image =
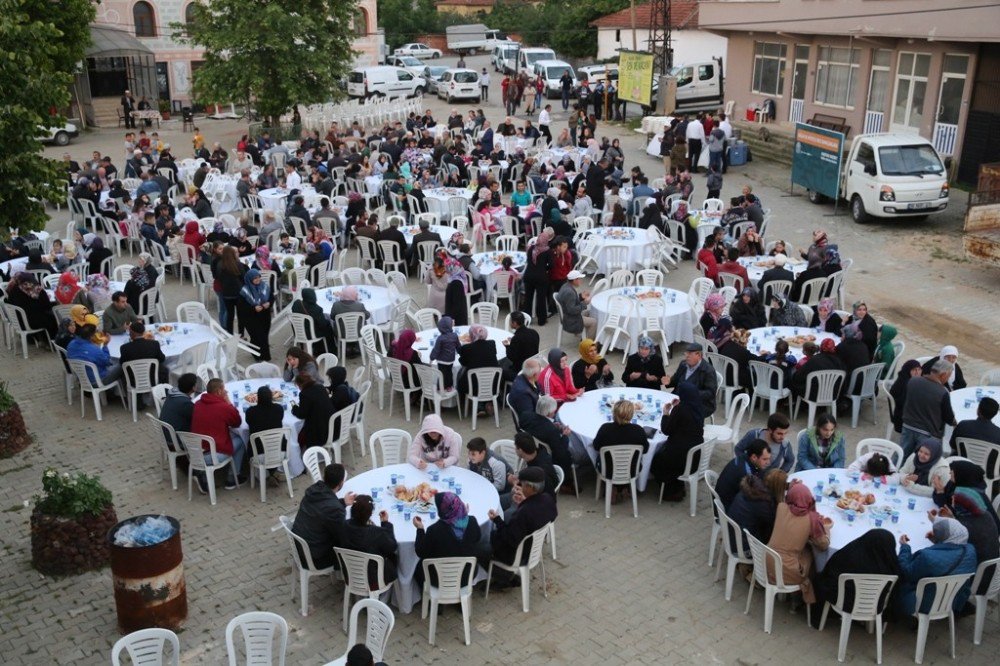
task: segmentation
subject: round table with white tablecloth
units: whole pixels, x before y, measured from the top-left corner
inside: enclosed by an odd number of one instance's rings
[[[751,353],[760,355],[764,352],[774,352],[776,342],[782,338],[789,344],[789,352],[800,359],[802,355],[802,346],[807,342],[813,342],[818,346],[826,339],[831,339],[838,345],[842,338],[834,334],[806,327],[774,326],[750,329],[750,337],[746,347]]]
[[[1,273],[12,278],[18,272],[24,271],[28,261],[28,257],[19,257],[4,262],[0,262],[0,273]]]
[[[554,166],[562,162],[568,157],[578,167],[581,163],[581,159],[587,150],[576,148],[562,148],[554,147],[540,153],[539,158],[543,162]]]
[[[604,424],[613,420],[612,411],[614,403],[620,400],[628,400],[641,405],[632,421],[644,427],[650,439],[649,450],[642,456],[637,483],[638,491],[644,491],[648,483],[652,459],[659,445],[666,441],[666,437],[659,432],[663,405],[673,400],[674,394],[664,391],[625,387],[617,387],[588,391],[574,401],[565,402],[558,410],[558,420],[572,430],[571,443],[583,449],[597,469],[597,451],[591,446],[599,428]],[[617,442],[621,444],[643,444],[643,442]]]
[[[160,342],[161,349],[166,358],[166,366],[172,367],[182,354],[189,349],[205,342],[209,343],[208,358],[213,356],[218,342],[218,338],[209,326],[203,324],[174,322],[163,322],[147,326],[147,332],[151,332],[156,340]],[[121,346],[129,341],[129,336],[124,334],[110,336],[107,348],[112,359],[119,359]]]
[[[379,325],[388,323],[391,318],[394,301],[388,288],[377,286],[360,286],[354,285],[358,291],[358,302],[362,303],[371,316],[367,323]],[[318,304],[327,311],[338,300],[344,287],[339,286],[315,290]]]
[[[660,323],[668,342],[693,342],[693,326],[696,321],[687,294],[674,289],[655,287],[620,287],[606,290],[592,296],[590,306],[591,315],[597,319],[597,327],[598,333],[606,320],[611,297],[616,295],[624,296],[633,302],[633,310],[626,324],[626,330],[631,337],[630,352],[637,350],[639,333],[642,329],[637,309],[638,301],[648,298],[660,299],[664,306],[664,313]]]
[[[291,189],[284,187],[278,187],[261,190],[257,193],[265,210],[269,210],[278,213],[283,214],[287,206],[287,198],[291,192]],[[311,203],[316,196],[316,190],[310,185],[303,185],[298,188],[299,192],[303,197],[306,204]]]
[[[450,218],[449,199],[455,197],[461,197],[465,199],[467,207],[475,193],[466,188],[443,187],[441,188],[431,188],[423,190],[425,203],[429,212],[434,212],[438,213],[440,219]]]
[[[421,359],[425,364],[429,364],[431,351],[439,334],[438,328],[421,330],[417,334],[417,339],[413,347],[420,355]],[[506,347],[502,341],[511,339],[512,333],[500,328],[490,327],[485,327],[488,333],[488,339],[494,342],[497,352],[497,359],[502,361],[506,356]],[[459,346],[469,344],[468,326],[456,326],[453,330],[459,337]],[[454,363],[456,370],[460,367],[457,355]]]
[[[424,472],[407,463],[382,466],[347,479],[339,495],[343,497],[350,492],[369,495],[377,488],[373,521],[379,521],[378,512],[383,509],[388,512],[398,546],[397,583],[394,587],[394,603],[402,613],[408,613],[421,600],[421,590],[413,578],[419,561],[415,551],[416,528],[412,525],[412,517],[419,514],[426,529],[439,518],[432,518],[426,507],[417,507],[412,504],[397,504],[392,492],[394,475],[398,484],[411,488],[421,483],[428,483],[438,491],[446,491],[455,485],[450,491],[459,493],[462,500],[468,504],[470,517],[480,524],[482,543],[487,544],[493,527],[488,515],[490,510],[502,512],[499,496],[493,485],[482,476],[457,465],[441,469],[431,465]],[[432,478],[431,471],[437,471],[438,481]],[[433,500],[428,507],[434,507]]]
[[[512,268],[524,270],[522,269],[526,264],[526,253],[521,251],[509,252],[503,252],[492,251],[472,254],[472,259],[478,269],[481,276],[486,284],[487,296],[493,292],[496,286],[496,277],[495,273],[502,268],[502,262],[504,258],[509,256],[512,261]]]
[[[764,272],[774,267],[773,257],[765,255],[760,255],[756,256],[739,257],[738,263],[746,269],[752,285],[755,287],[763,276]],[[807,266],[806,262],[799,262],[793,263],[789,261],[783,267],[797,277]]]
[[[260,378],[226,382],[225,386],[228,396],[240,413],[243,420],[237,430],[242,438],[247,444],[247,457],[250,451],[249,428],[246,422],[246,411],[256,400],[257,391],[263,386],[269,386],[273,392],[278,391],[281,395],[275,398],[276,403],[282,404],[284,411],[282,426],[288,428],[292,436],[286,447],[289,461],[289,470],[293,477],[303,474],[304,468],[298,436],[305,422],[291,413],[292,403],[298,401],[299,389],[294,383],[284,381],[280,378]],[[247,396],[253,396],[248,402]]]
[[[598,239],[601,247],[598,253],[598,272],[608,275],[613,271],[608,270],[606,253],[603,249],[609,245],[622,245],[628,248],[629,270],[639,270],[643,268],[643,262],[646,257],[651,256],[655,248],[655,238],[648,230],[629,227],[599,227],[590,231],[590,237]]]
[[[276,262],[278,266],[283,272],[290,269],[286,264],[288,259],[292,260],[293,264],[291,268],[297,268],[303,266],[307,255],[300,253],[288,253],[270,252],[270,258],[272,262]],[[255,255],[248,255],[240,258],[240,262],[248,266],[252,265],[256,257]]]
[[[913,552],[933,545],[926,537],[932,526],[927,512],[937,508],[930,497],[910,494],[904,487],[896,484],[880,484],[877,488],[871,479],[864,479],[843,469],[828,469],[803,470],[792,474],[788,481],[801,480],[815,495],[822,497],[815,507],[818,512],[832,520],[829,548],[825,551],[814,550],[814,557],[817,570],[821,571],[834,553],[871,529],[880,528],[890,531],[896,539],[898,552],[900,535],[907,534]],[[849,511],[837,507],[838,497],[851,490],[875,496],[874,504],[865,505],[862,513],[855,511],[853,521],[849,520]]]
[[[990,397],[1000,402],[1000,387],[994,386],[970,386],[950,392],[950,402],[957,423],[965,420],[976,419],[979,402],[983,397]],[[950,442],[954,428],[946,424],[943,439],[947,447]],[[993,423],[1000,426],[1000,413],[993,418]],[[953,451],[953,455],[958,455]]]
[[[428,230],[438,235],[441,241],[442,245],[446,245],[457,229],[446,225],[429,225]],[[417,225],[399,226],[407,245],[412,245],[414,236],[420,233],[422,229]]]

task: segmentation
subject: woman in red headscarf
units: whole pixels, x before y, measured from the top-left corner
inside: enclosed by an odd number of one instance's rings
[[[63,305],[68,305],[72,303],[77,294],[81,289],[78,282],[78,277],[75,273],[67,271],[61,275],[55,290],[55,297],[58,302]]]
[[[836,342],[829,337],[820,342],[819,352],[809,357],[807,361],[793,372],[789,386],[793,395],[801,397],[805,395],[807,378],[810,373],[820,370],[845,370],[844,362],[836,355]],[[811,395],[809,399],[814,399],[816,395]]]
[[[812,492],[802,482],[794,482],[787,493],[785,501],[778,505],[772,535],[767,545],[779,553],[782,560],[783,583],[800,585],[804,601],[808,603],[815,603],[815,595],[810,578],[813,560],[812,547],[824,551],[829,547],[832,521],[816,511],[815,502]],[[774,576],[769,563],[769,577],[773,582]]]

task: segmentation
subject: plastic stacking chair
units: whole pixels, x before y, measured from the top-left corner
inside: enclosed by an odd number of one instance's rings
[[[720,519],[723,548],[726,564],[725,599],[730,602],[738,564],[753,565],[753,559],[746,556],[741,530],[738,524],[725,513],[725,509],[720,500],[713,499],[715,510]],[[719,579],[721,571],[722,558],[720,558],[715,580]]]
[[[358,596],[377,600],[380,595],[390,589],[393,583],[385,581],[384,572],[384,558],[380,556],[339,547],[334,547],[335,552],[341,563],[341,571],[345,581],[343,613],[343,631],[348,632],[348,620],[351,596]],[[368,573],[369,563],[374,563],[376,568],[375,584],[374,588],[370,587]]]
[[[232,619],[227,625],[225,633],[230,666],[237,666],[238,660],[237,650],[234,638],[237,629],[240,629],[244,640],[245,662],[248,666],[284,666],[288,634],[287,622],[281,616],[274,613],[257,611],[244,613]],[[276,660],[274,641],[276,633],[278,641]]]
[[[400,429],[381,429],[372,434],[369,440],[369,447],[371,451],[373,469],[382,466],[398,464],[404,460],[412,440],[410,433]],[[381,457],[381,464],[378,463]]]
[[[460,604],[462,612],[465,644],[471,644],[470,627],[472,584],[478,561],[473,557],[456,557],[426,559],[422,561],[424,580],[422,598],[421,617],[426,619],[428,615],[428,605],[430,614],[428,642],[434,645],[437,625],[438,608],[439,604]],[[431,584],[432,571],[437,580],[437,585]]]
[[[289,461],[287,450],[282,450],[282,442],[291,440],[292,434],[288,428],[277,428],[257,432],[250,436],[249,446],[254,453],[251,462],[250,484],[253,489],[255,478],[259,479],[261,503],[266,501],[266,474],[268,470],[280,468],[284,474],[290,498],[293,498],[292,477],[288,465]]]
[[[364,643],[377,663],[383,662],[389,636],[394,626],[395,620],[392,610],[388,605],[376,599],[362,599],[354,604],[351,610],[350,625],[347,644],[350,648],[358,643],[357,633],[360,615],[362,611],[367,611],[367,626],[365,634]],[[347,654],[346,652],[340,659],[330,662],[324,666],[345,666]]]
[[[706,475],[711,462],[711,458],[715,444],[715,439],[708,439],[701,444],[689,450],[686,461],[685,472],[682,476],[678,477],[678,481],[687,482],[690,507],[690,516],[696,516],[698,482]],[[700,455],[697,465],[693,462],[696,454]],[[661,502],[664,487],[661,483],[660,496]]]
[[[972,601],[976,609],[975,618],[974,641],[975,646],[981,644],[982,637],[989,600],[997,600],[1000,595],[1000,557],[980,562],[972,586]],[[984,581],[988,581],[984,593],[980,594],[977,592]]]
[[[605,486],[605,517],[610,518],[611,497],[614,485],[629,484],[631,492],[634,518],[638,517],[636,480],[638,475],[639,461],[643,453],[643,447],[639,445],[623,444],[601,448],[600,453],[602,464],[598,473],[599,477],[595,490],[595,499],[599,499],[601,486]]]
[[[944,619],[949,620],[951,657],[955,659],[955,618],[953,610],[953,601],[965,583],[971,578],[973,574],[957,574],[955,575],[923,578],[918,581],[916,592],[916,607],[917,611],[914,615],[918,621],[918,630],[916,642],[915,662],[920,665],[923,661],[930,621]],[[924,595],[929,593],[927,588],[933,588],[934,594],[927,613],[921,613],[919,609],[923,606]]]
[[[292,516],[278,516],[281,527],[285,532],[291,548],[294,570],[292,577],[292,593],[294,597],[296,583],[300,589],[300,612],[303,617],[308,616],[309,584],[310,578],[318,576],[335,576],[336,570],[334,566],[319,568],[314,564],[308,544],[303,538],[293,533],[291,529],[294,521]]]
[[[744,530],[743,532],[749,544],[753,562],[753,582],[751,583],[746,605],[745,614],[749,614],[752,601],[755,584],[759,584],[765,590],[765,603],[764,630],[767,634],[771,634],[775,595],[801,591],[799,584],[786,584],[783,579],[783,564],[779,554]],[[807,625],[811,625],[811,615],[810,606],[806,604],[807,616]],[[773,571],[774,583],[770,582],[768,570]]]
[[[549,528],[547,524],[523,538],[518,546],[511,564],[507,564],[494,559],[489,564],[487,583],[484,598],[488,599],[489,591],[494,567],[510,572],[519,574],[521,583],[522,607],[525,613],[529,612],[530,596],[530,584],[531,570],[538,566],[541,570],[543,596],[547,599],[547,588],[542,551]],[[530,549],[527,563],[521,564],[525,546],[530,540]]]
[[[837,659],[842,663],[845,657],[848,639],[852,623],[856,621],[867,622],[874,622],[876,645],[877,663],[882,664],[882,643],[883,631],[882,614],[889,602],[891,591],[899,576],[894,575],[840,574],[838,581],[838,594],[835,602],[827,601],[824,605],[819,627],[820,632],[824,629],[828,612],[831,608],[841,616],[841,628]],[[853,602],[850,609],[845,609],[847,585],[853,586]]]
[[[892,464],[897,468],[901,466],[904,460],[904,454],[903,450],[900,446],[889,440],[877,438],[867,438],[859,441],[856,447],[856,458],[869,453],[877,452],[886,456]]]
[[[324,468],[332,463],[332,459],[328,451],[324,448],[320,446],[315,446],[307,448],[303,455],[303,462],[313,481],[316,482],[323,480],[323,475],[319,465],[321,458],[323,461]]]
[[[131,664],[138,666],[177,666],[179,662],[179,641],[177,635],[172,631],[161,628],[149,628],[133,632],[117,640],[112,649],[111,658],[112,666],[122,666],[121,656],[122,652],[127,652]],[[164,659],[164,651],[168,644],[170,648],[169,658]]]

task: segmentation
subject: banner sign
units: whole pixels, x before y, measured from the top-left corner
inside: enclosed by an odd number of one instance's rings
[[[796,123],[795,140],[792,167],[792,183],[801,185],[809,190],[817,192],[837,200],[839,193],[842,153],[845,136],[839,132],[828,130],[804,123]]]
[[[654,59],[653,53],[622,50],[619,54],[619,67],[618,95],[619,99],[638,103],[645,106],[651,106]]]

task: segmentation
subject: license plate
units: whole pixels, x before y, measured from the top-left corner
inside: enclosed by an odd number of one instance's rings
[[[929,204],[926,202],[920,202],[916,203],[911,203],[907,205],[907,210],[915,210],[927,208]]]

